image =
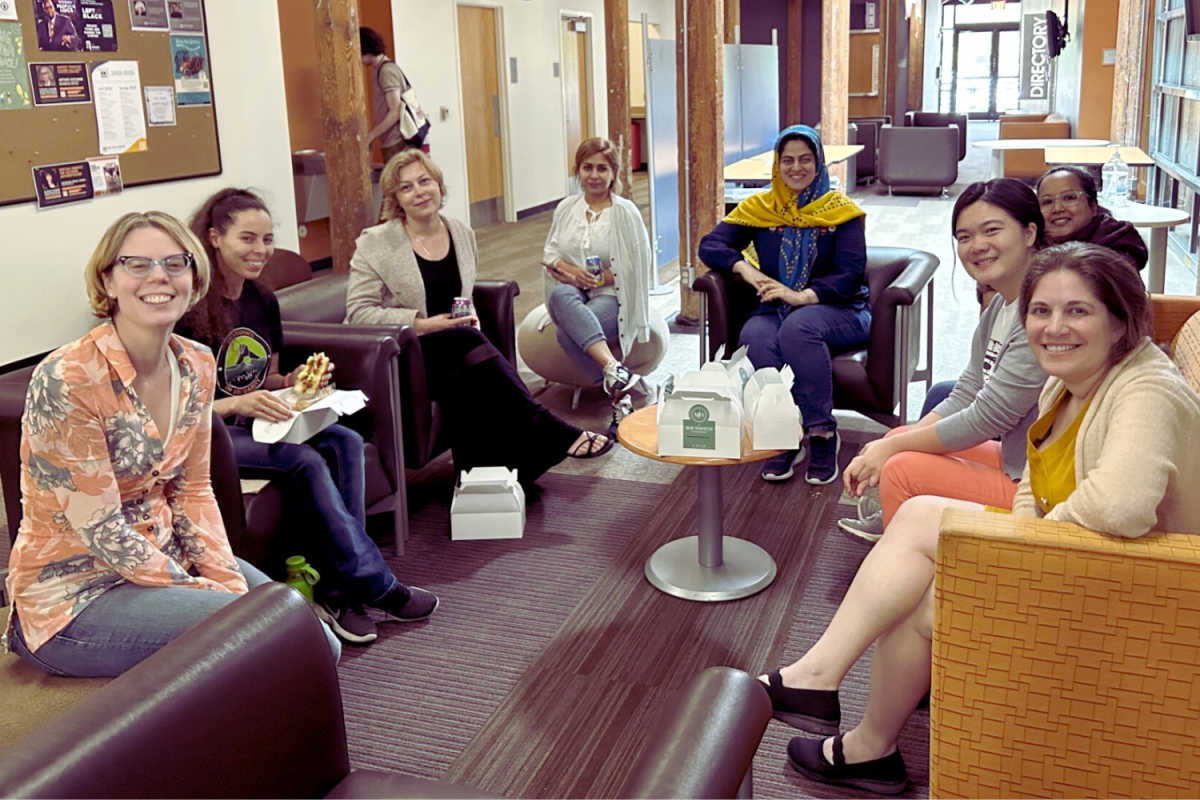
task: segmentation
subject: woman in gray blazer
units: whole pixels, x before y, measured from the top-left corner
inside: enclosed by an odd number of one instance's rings
[[[410,325],[420,338],[430,396],[437,401],[447,421],[456,471],[482,466],[503,466],[517,470],[519,480],[527,489],[549,469],[567,457],[593,458],[611,450],[613,436],[583,431],[563,421],[534,400],[512,364],[481,334],[474,311],[460,317],[451,315],[455,297],[472,297],[479,256],[475,236],[468,225],[441,212],[446,193],[442,172],[425,153],[411,148],[390,159],[381,177],[383,223],[362,232],[352,261],[347,298],[347,323]]]

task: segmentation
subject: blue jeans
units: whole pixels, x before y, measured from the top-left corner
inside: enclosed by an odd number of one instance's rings
[[[950,395],[956,384],[956,380],[937,382],[930,389],[925,398],[919,419],[923,418]]]
[[[316,534],[311,540],[325,548],[324,558],[309,558],[324,567],[322,581],[316,586],[326,594],[339,594],[344,601],[370,604],[398,585],[378,548],[365,529],[365,467],[362,436],[350,429],[336,423],[302,444],[255,442],[249,428],[229,426],[238,466],[244,475],[271,479],[286,478],[284,494],[295,512],[291,519],[311,520]]]
[[[820,304],[797,307],[781,319],[778,313],[753,314],[745,321],[738,344],[749,346],[748,355],[755,368],[791,366],[795,376],[792,392],[800,411],[805,432],[830,433],[836,429],[833,411],[831,355],[846,351],[860,349],[866,345],[870,329],[871,316],[869,308],[859,310]]]
[[[33,653],[28,652],[18,620],[14,622],[10,643],[12,651],[49,674],[72,677],[114,677],[125,672],[242,595],[181,587],[149,587],[123,582],[106,590],[93,600],[65,627]],[[251,589],[271,581],[261,571],[239,558],[238,562]],[[340,658],[341,644],[328,628],[322,624],[335,659]]]
[[[617,340],[619,333],[618,323],[619,305],[616,295],[604,294],[589,298],[588,293],[568,284],[558,284],[547,298],[547,308],[552,319],[557,326],[557,340],[563,351],[591,378],[593,385],[601,385],[603,378],[603,368],[585,351],[601,341]]]

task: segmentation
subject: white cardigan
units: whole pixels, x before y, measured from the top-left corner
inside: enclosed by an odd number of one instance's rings
[[[1088,529],[1125,537],[1138,537],[1152,531],[1200,534],[1200,397],[1189,387],[1171,360],[1146,337],[1132,352],[1111,368],[1096,391],[1078,428],[1075,450],[1076,490],[1044,516],[1048,519],[1075,523]],[[1013,513],[1018,516],[1042,516],[1030,490],[1030,470],[1027,464],[1013,504]],[[1066,390],[1060,378],[1049,379],[1038,402],[1042,415],[1052,408]]]
[[[618,321],[618,337],[623,357],[628,357],[635,342],[649,342],[649,291],[654,264],[648,233],[636,204],[620,195],[612,194],[612,216],[610,232],[610,262],[619,304]],[[566,239],[568,226],[578,205],[587,201],[583,194],[565,198],[557,207],[543,253],[543,264],[550,265],[562,257],[556,242]],[[558,283],[546,269],[543,273],[544,294],[547,299]],[[543,318],[534,321],[539,331],[551,322],[549,314],[543,305]]]

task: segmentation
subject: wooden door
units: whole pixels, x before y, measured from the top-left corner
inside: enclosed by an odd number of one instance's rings
[[[874,7],[870,14],[878,17],[864,24],[864,28],[851,30],[849,46],[848,116],[852,118],[863,116],[878,116],[887,114],[889,52],[887,32],[890,24],[888,0],[869,0],[866,5]]]
[[[563,17],[561,22],[562,75],[564,99],[564,118],[566,130],[566,156],[568,175],[573,174],[575,153],[581,142],[591,137],[590,104],[589,50],[590,20],[582,21],[585,31],[576,30],[581,20]]]
[[[461,5],[457,8],[462,95],[467,161],[468,198],[472,205],[486,201],[500,205],[504,191],[502,133],[496,11],[491,8]]]

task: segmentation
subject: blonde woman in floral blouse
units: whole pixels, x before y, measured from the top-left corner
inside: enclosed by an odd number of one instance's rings
[[[48,673],[71,676],[114,676],[122,673],[268,577],[232,554],[208,475],[215,364],[209,349],[170,333],[177,320],[209,289],[210,265],[199,242],[178,220],[159,212],[126,214],[108,229],[84,270],[92,310],[105,320],[82,338],[51,353],[32,375],[23,421],[21,489],[24,514],[10,558],[8,588],[15,606],[5,644]],[[336,658],[339,642],[327,632]]]

